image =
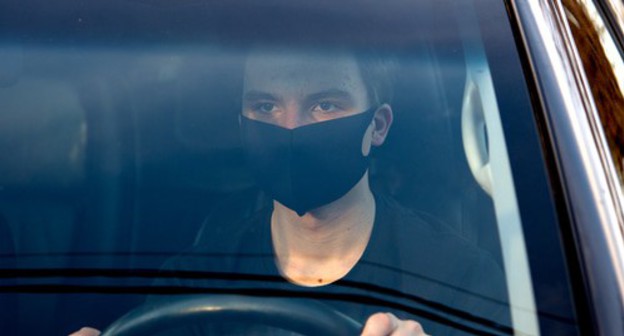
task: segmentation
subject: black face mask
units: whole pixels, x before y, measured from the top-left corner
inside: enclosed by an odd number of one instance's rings
[[[241,116],[241,127],[242,141],[247,153],[247,158],[259,186],[275,200],[296,212],[301,216],[311,210],[330,203],[345,195],[362,177],[368,168],[369,158],[362,154],[362,145],[365,132],[372,120],[376,109],[372,108],[363,113],[302,126],[294,129],[287,129],[271,124],[254,120]]]

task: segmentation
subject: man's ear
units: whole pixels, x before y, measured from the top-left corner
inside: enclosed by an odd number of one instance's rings
[[[380,146],[384,143],[387,136],[391,127],[393,120],[393,112],[391,106],[388,104],[381,104],[376,111],[373,120],[373,127],[371,143],[374,146]]]

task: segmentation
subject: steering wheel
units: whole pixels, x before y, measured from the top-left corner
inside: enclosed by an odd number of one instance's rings
[[[257,297],[234,295],[212,295],[208,296],[178,298],[161,304],[146,304],[135,309],[120,318],[103,331],[102,336],[133,336],[150,335],[160,331],[183,325],[199,322],[217,322],[230,321],[254,323],[276,327],[307,335],[359,335],[362,329],[362,325],[351,318],[318,301],[302,299]]]

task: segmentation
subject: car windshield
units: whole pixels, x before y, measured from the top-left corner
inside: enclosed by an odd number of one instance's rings
[[[396,1],[386,2],[220,1],[136,1],[36,3],[21,6],[5,0],[0,48],[0,306],[2,328],[21,334],[66,334],[86,326],[103,329],[140,304],[160,306],[184,297],[209,297],[235,294],[249,297],[315,300],[361,323],[376,312],[391,312],[401,319],[418,321],[428,334],[533,334],[572,331],[576,326],[550,192],[529,90],[513,26],[502,1]],[[234,318],[225,321],[175,326],[217,334],[266,329]]]

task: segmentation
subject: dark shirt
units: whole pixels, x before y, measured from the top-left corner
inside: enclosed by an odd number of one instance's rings
[[[479,328],[482,321],[469,316],[479,317],[509,327],[508,302],[504,275],[499,266],[488,254],[460,237],[444,224],[410,211],[388,198],[376,196],[376,213],[371,238],[360,260],[343,278],[331,284],[315,287],[303,287],[284,280],[275,264],[270,229],[271,207],[237,223],[215,224],[214,230],[205,230],[195,246],[185,253],[168,261],[163,269],[208,272],[205,279],[167,279],[166,284],[206,289],[206,294],[224,288],[244,288],[260,295],[269,289],[290,292],[292,296],[330,297],[334,295],[350,295],[356,302],[336,300],[323,300],[330,306],[363,323],[372,313],[389,311],[403,319],[412,319],[420,322],[428,334],[461,334],[457,328],[450,328],[448,323]],[[190,329],[204,334],[216,330],[206,326]],[[210,272],[227,273],[224,279],[211,279]],[[255,281],[256,275],[265,276],[267,281]]]

